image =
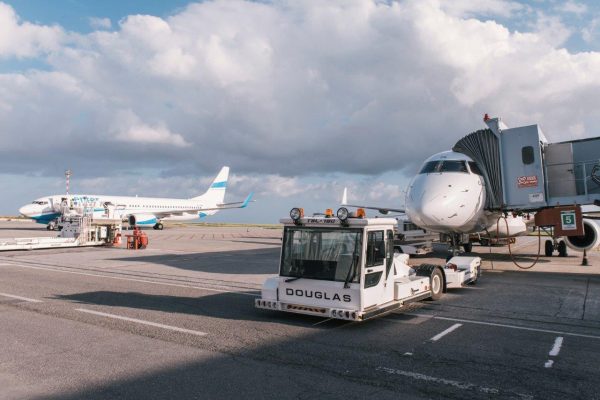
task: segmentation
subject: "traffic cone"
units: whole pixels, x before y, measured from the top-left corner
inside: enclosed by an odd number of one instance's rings
[[[581,266],[589,266],[589,265],[587,257],[587,253],[585,249],[583,253],[583,257],[582,261]]]

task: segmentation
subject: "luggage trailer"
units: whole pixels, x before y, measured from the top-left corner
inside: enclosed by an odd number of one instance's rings
[[[304,217],[303,208],[292,208],[289,218],[279,220],[284,225],[279,274],[264,281],[260,299],[255,299],[255,307],[259,308],[346,320],[361,321],[395,310],[409,303],[425,299],[438,300],[448,288],[455,288],[476,282],[480,274],[481,258],[457,256],[449,260],[444,266],[428,264],[408,266],[409,255],[394,252],[394,231],[397,221],[392,218],[366,218],[364,210],[360,209],[353,213],[343,207],[337,211],[337,218],[329,208],[324,216]]]

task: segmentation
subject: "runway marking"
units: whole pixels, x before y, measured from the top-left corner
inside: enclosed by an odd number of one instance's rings
[[[0,296],[16,299],[28,302],[37,303],[42,303],[43,301],[20,296],[3,293],[0,292]]]
[[[556,338],[553,346],[550,352],[549,351],[549,356],[556,356],[559,354],[563,341],[563,337],[560,336]]]
[[[68,271],[59,269],[35,266],[29,266],[17,264],[4,264],[15,267],[42,270],[88,276],[106,278],[120,280],[130,281],[160,285],[194,289],[226,293],[230,293],[249,296],[255,297],[259,297],[262,295],[257,294],[225,290],[186,285],[159,282],[142,279],[138,279],[121,277],[106,275],[88,273],[72,271]]]
[[[113,314],[105,313],[87,309],[81,308],[77,308],[76,311],[78,311],[90,314],[116,319],[127,321],[150,326],[157,327],[169,330],[201,336],[207,335],[207,333],[178,327],[167,325],[162,324],[149,321],[132,318],[127,317]]]
[[[489,394],[499,394],[501,393],[500,389],[476,385],[476,384],[431,376],[414,372],[382,367],[378,367],[375,369],[392,375],[399,375],[417,380],[436,383],[454,387],[455,388],[465,390],[473,390]],[[519,393],[513,393],[522,399],[533,399],[533,396]]]
[[[430,339],[430,341],[437,341],[446,335],[452,332],[462,326],[462,324],[458,323],[456,323],[447,329],[441,332]]]
[[[549,353],[549,356],[552,357],[558,356],[559,353],[562,345],[563,341],[564,338],[560,336],[556,337],[556,338],[552,348]],[[554,361],[553,360],[549,360],[544,364],[545,368],[551,368],[553,365]]]
[[[490,326],[502,327],[512,329],[523,330],[537,332],[549,333],[561,335],[594,339],[600,339],[600,336],[583,334],[573,333],[569,332],[535,328],[512,325],[496,323],[464,319],[445,317],[434,316],[431,318],[435,319],[475,324]],[[428,315],[421,315],[425,317]]]

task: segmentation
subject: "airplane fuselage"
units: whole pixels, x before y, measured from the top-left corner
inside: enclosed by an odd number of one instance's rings
[[[115,217],[124,219],[131,215],[147,217],[137,221],[137,225],[148,225],[157,223],[156,214],[172,211],[176,215],[160,218],[162,220],[181,221],[202,218],[215,213],[216,211],[191,212],[195,209],[201,209],[206,206],[205,201],[169,198],[136,197],[93,195],[75,195],[54,195],[40,198],[31,203],[20,208],[20,213],[40,223],[48,223],[61,215],[61,205],[66,204],[70,208],[91,214],[96,218],[101,218],[107,211],[106,204],[113,204]],[[177,210],[187,210],[180,212]]]

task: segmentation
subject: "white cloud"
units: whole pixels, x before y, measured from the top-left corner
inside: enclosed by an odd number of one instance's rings
[[[541,123],[548,137],[555,141],[595,134],[592,128],[600,123],[597,113],[600,84],[600,52],[571,53],[562,47],[571,33],[557,18],[534,12],[516,2],[409,0],[399,2],[363,1],[291,1],[264,3],[234,0],[195,3],[167,18],[145,15],[128,16],[110,31],[100,30],[85,35],[67,34],[68,41],[61,41],[63,29],[19,22],[11,8],[1,3],[0,12],[10,30],[26,46],[7,46],[0,35],[0,55],[37,55],[50,65],[51,72],[30,71],[0,75],[0,166],[6,170],[44,170],[57,159],[57,153],[72,158],[73,168],[90,170],[99,163],[118,171],[135,163],[176,176],[189,176],[191,171],[216,169],[225,162],[240,174],[263,178],[277,189],[276,196],[295,196],[299,190],[320,190],[320,186],[301,189],[306,181],[291,181],[280,176],[311,176],[335,173],[375,174],[396,169],[409,176],[427,155],[449,148],[463,135],[480,128],[483,112],[501,116],[511,125]],[[525,12],[532,22],[527,32],[515,31],[491,18],[506,17]],[[395,194],[397,188],[381,186],[377,192]]]
[[[584,14],[588,11],[588,7],[585,4],[571,0],[565,2],[561,2],[556,6],[556,10],[560,12],[571,13],[580,16]]]
[[[440,1],[437,6],[441,8],[449,14],[453,16],[464,17],[476,15],[493,16],[510,17],[516,12],[524,10],[525,6],[520,3],[515,1],[495,0],[454,0],[450,1]]]
[[[113,127],[117,140],[121,141],[130,142],[141,144],[159,144],[168,146],[185,147],[191,145],[185,141],[181,135],[171,132],[164,123],[161,121],[151,126],[142,122],[131,110],[120,112],[116,121],[116,126]]]
[[[112,28],[112,24],[110,18],[90,17],[89,19],[90,28],[91,27],[94,29],[110,29]]]
[[[600,17],[592,19],[588,24],[588,25],[581,30],[581,34],[584,41],[588,43],[591,43],[595,41],[600,33]]]
[[[44,26],[20,21],[13,8],[0,1],[0,58],[17,57],[17,58],[32,57],[58,49],[65,36],[64,30],[57,26]]]

